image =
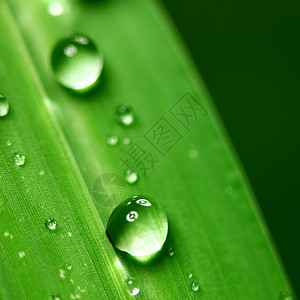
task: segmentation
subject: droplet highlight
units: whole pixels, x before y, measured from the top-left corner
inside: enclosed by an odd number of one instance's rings
[[[160,250],[162,247],[166,239],[168,230],[168,224],[167,217],[163,209],[154,202],[141,196],[133,196],[120,203],[113,211],[109,219],[106,232],[109,239],[115,247],[134,256],[144,256],[152,254]]]
[[[133,184],[137,182],[139,178],[137,173],[134,171],[130,169],[126,171],[125,176],[125,181],[129,184]]]
[[[194,282],[191,284],[191,288],[193,292],[197,292],[199,290],[200,286],[198,282]]]
[[[19,166],[23,166],[25,163],[25,156],[20,152],[15,152],[13,155],[13,159],[16,165]]]
[[[106,141],[108,145],[112,146],[116,146],[118,144],[119,138],[115,135],[111,135],[109,136],[108,136]]]
[[[2,95],[0,95],[0,117],[3,117],[7,115],[9,111],[9,104],[6,98]]]
[[[170,248],[168,254],[170,257],[173,257],[175,253],[173,248]]]
[[[123,105],[119,105],[116,110],[116,118],[119,123],[124,126],[131,126],[134,122],[135,119],[134,116],[132,108],[129,105],[125,104],[121,104]]]
[[[133,295],[131,296],[135,296],[139,294],[140,290],[140,285],[138,280],[134,277],[129,277],[131,278],[126,279],[126,285],[128,294]]]
[[[95,85],[95,84],[102,72],[103,66],[103,57],[92,40],[86,36],[79,34],[75,34],[59,41],[54,48],[51,59],[51,63],[54,75],[56,79],[62,86],[79,92],[88,90]]]
[[[55,219],[53,218],[49,218],[49,219],[45,221],[45,226],[51,231],[55,231],[57,227],[57,223]]]
[[[124,138],[122,142],[124,145],[129,145],[131,143],[131,139],[127,137],[128,138]]]
[[[190,272],[188,272],[187,275],[188,278],[192,278],[193,276],[194,275]]]

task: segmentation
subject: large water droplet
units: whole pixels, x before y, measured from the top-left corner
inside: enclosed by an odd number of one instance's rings
[[[9,110],[9,105],[7,99],[2,95],[0,95],[0,117],[3,117],[7,115]]]
[[[56,230],[57,226],[57,223],[55,219],[53,218],[49,218],[49,219],[45,221],[45,225],[48,229],[52,231]]]
[[[107,227],[107,234],[110,240],[115,247],[134,256],[143,256],[152,254],[161,249],[166,239],[168,230],[168,223],[166,215],[163,209],[152,201],[149,200],[141,196],[133,196],[120,203],[113,211],[109,219]]]
[[[200,287],[198,282],[193,282],[191,285],[191,287],[192,291],[197,292],[199,290],[199,286]]]
[[[123,105],[119,105],[116,110],[116,118],[119,123],[124,126],[129,126],[133,124],[134,122],[134,115],[131,107],[126,104],[121,104]]]
[[[54,48],[52,55],[51,61],[54,74],[58,82],[62,85],[73,90],[81,91],[85,91],[91,88],[95,83],[101,74],[103,67],[103,58],[94,43],[87,37],[80,34],[76,34],[60,40]]]
[[[134,171],[130,169],[126,171],[125,176],[125,181],[130,184],[133,184],[137,182],[139,177],[138,178],[138,174]]]
[[[140,286],[139,282],[136,278],[132,277],[131,277],[126,280],[127,291],[130,295],[135,296],[138,294],[139,294],[140,290]]]
[[[15,152],[13,155],[13,157],[14,161],[17,166],[23,166],[25,163],[25,157],[22,153],[18,152]]]

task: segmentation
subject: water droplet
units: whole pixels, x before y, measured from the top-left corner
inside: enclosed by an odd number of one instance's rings
[[[191,287],[192,291],[197,292],[199,290],[199,286],[200,287],[198,282],[193,282],[191,285]]]
[[[14,161],[17,166],[23,166],[25,163],[25,157],[22,153],[18,152],[15,152],[13,155],[13,157]]]
[[[198,156],[198,151],[194,150],[191,150],[189,153],[189,157],[192,159],[196,159]]]
[[[125,179],[127,183],[132,184],[136,183],[138,180],[138,175],[137,173],[130,169],[126,171],[125,175]]]
[[[224,193],[227,195],[232,195],[234,192],[232,187],[231,186],[227,186],[224,190]]]
[[[12,142],[11,141],[7,141],[7,146],[11,146],[12,144]]]
[[[127,291],[130,295],[135,296],[139,294],[140,290],[140,285],[137,279],[133,277],[131,277],[126,280]]]
[[[57,226],[57,222],[56,221],[54,218],[48,218],[50,219],[46,220],[45,225],[48,229],[52,231],[56,230]]]
[[[190,272],[188,272],[187,275],[188,278],[192,278],[193,276],[194,275]]]
[[[70,232],[69,232],[66,234],[70,237],[72,237],[72,233]]]
[[[7,115],[9,110],[9,105],[7,99],[2,95],[0,95],[0,117],[3,117]]]
[[[59,269],[59,277],[63,279],[65,278],[65,270]]]
[[[77,293],[73,293],[75,294],[71,294],[70,297],[72,299],[79,299],[82,297]]]
[[[50,0],[50,2],[48,6],[48,13],[52,16],[56,17],[68,12],[70,8],[68,2],[69,1],[63,0],[53,0],[55,1]]]
[[[53,72],[58,82],[65,87],[78,91],[85,91],[91,88],[95,84],[101,73],[103,68],[103,58],[96,46],[89,38],[80,34],[76,34],[60,40],[54,48],[51,60]]]
[[[107,144],[111,146],[115,146],[117,145],[119,140],[117,136],[113,135],[109,136],[108,135],[106,142],[107,140]]]
[[[58,296],[60,295],[55,294],[53,295],[52,296],[52,300],[59,300],[62,299]]]
[[[19,256],[22,260],[23,256],[24,258],[26,254],[25,253],[25,252],[22,251],[18,253]]]
[[[45,173],[44,169],[43,171],[42,169],[39,173],[39,175],[43,176]]]
[[[115,247],[134,256],[143,256],[152,254],[160,250],[166,240],[168,229],[168,223],[166,215],[163,209],[152,201],[140,196],[133,196],[120,203],[113,211],[109,219],[107,227],[107,236]]]
[[[129,145],[131,143],[131,139],[127,137],[128,138],[124,138],[122,142],[124,145]]]
[[[11,237],[9,238],[13,239],[13,236],[8,232],[4,232],[4,236],[7,237]]]
[[[79,286],[77,286],[77,290],[82,293],[85,293],[86,291],[87,290],[83,289]]]
[[[123,105],[119,105],[116,110],[116,118],[119,123],[124,126],[129,126],[133,124],[134,122],[134,115],[132,110],[131,107],[126,104],[121,104]]]
[[[282,291],[279,296],[279,300],[293,300],[293,299],[287,291]]]
[[[68,264],[65,265],[66,269],[71,270],[72,269],[72,265]]]
[[[63,8],[61,4],[56,2],[49,4],[48,10],[49,14],[51,14],[53,16],[58,16],[62,14],[63,12]]]
[[[172,257],[173,257],[175,253],[172,247],[171,249],[170,247],[169,252],[169,256]]]

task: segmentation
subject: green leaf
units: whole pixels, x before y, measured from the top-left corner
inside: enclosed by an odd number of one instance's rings
[[[1,241],[0,256],[0,299],[51,299],[55,294],[64,299],[80,298],[85,299],[115,299],[132,298],[126,291],[125,279],[134,276],[142,286],[138,297],[145,299],[277,299],[282,291],[291,291],[251,191],[232,149],[208,94],[183,45],[162,7],[153,0],[59,1],[66,10],[59,16],[49,15],[48,10],[51,1],[29,0],[13,0],[0,3],[0,91],[10,103],[10,113],[0,120],[1,163],[0,236]],[[148,195],[164,208],[169,219],[169,235],[161,252],[150,261],[142,262],[113,248],[105,233],[106,224],[113,209],[112,203],[105,203],[94,194],[98,184],[109,173],[123,178],[126,169],[121,161],[130,159],[129,153],[133,146],[142,148],[148,168],[146,176],[140,165],[137,171],[141,180],[134,185],[120,184],[125,197],[137,194]],[[89,94],[76,94],[58,85],[53,78],[50,66],[51,51],[58,40],[73,32],[81,32],[91,37],[104,54],[104,71],[99,85]],[[115,108],[122,103],[131,104],[137,121],[131,127],[123,128],[115,121]],[[108,146],[106,142],[108,134],[116,134],[120,140],[129,137],[133,142],[129,145]],[[15,166],[12,156],[14,152],[22,152],[26,158],[25,166]],[[45,221],[50,218],[56,219],[57,227],[53,232],[45,227]],[[156,134],[163,128],[170,130],[158,144]],[[101,192],[110,194],[111,185],[103,185]],[[201,285],[195,293],[191,288],[193,281]],[[187,272],[194,274],[188,279]]]

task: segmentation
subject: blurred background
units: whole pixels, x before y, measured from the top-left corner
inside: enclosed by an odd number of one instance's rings
[[[300,184],[299,180],[300,160],[299,134],[300,124],[299,114],[300,110],[300,59],[300,0],[255,0],[247,1],[229,0],[225,1],[217,0],[202,1],[190,0],[163,0],[183,38],[212,96],[250,181],[296,294],[300,297]]]

